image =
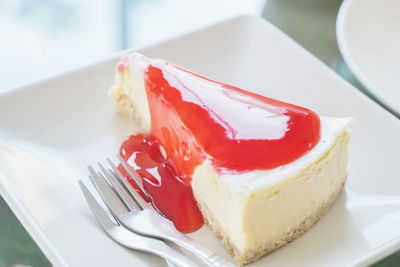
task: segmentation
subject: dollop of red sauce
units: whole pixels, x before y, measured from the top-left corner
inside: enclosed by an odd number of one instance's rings
[[[138,134],[129,137],[122,145],[120,149],[120,155],[128,164],[128,166],[138,173],[142,179],[143,187],[151,198],[151,202],[159,211],[162,214],[174,222],[175,227],[180,231],[186,233],[192,232],[198,230],[203,224],[202,216],[194,199],[191,186],[180,179],[173,163],[169,160],[164,158],[160,151],[159,142],[150,136]],[[134,188],[140,192],[132,179],[127,173],[125,169],[120,165],[118,168]]]
[[[142,157],[151,158],[151,161],[134,161],[139,163],[131,167],[146,171],[139,172],[146,183],[145,187],[153,198],[154,203],[164,215],[173,220],[178,229],[187,233],[203,224],[190,187],[191,178],[196,167],[207,160],[219,174],[240,173],[256,170],[272,169],[292,162],[310,151],[320,140],[320,120],[318,115],[310,110],[269,98],[205,78],[160,60],[152,60],[145,70],[144,79],[151,117],[151,134],[147,139],[164,147],[168,160],[154,159],[149,156],[161,155],[153,152],[141,152]],[[135,155],[137,149],[126,149],[135,137],[130,137],[121,148],[121,156],[124,150],[129,152],[124,157]],[[158,175],[145,166],[150,162],[157,165]],[[147,149],[152,149],[154,145],[148,145]],[[133,159],[126,158],[131,165]]]
[[[123,56],[122,56],[119,63],[117,64],[116,69],[118,73],[121,73],[127,69],[129,64],[129,56],[125,55]]]

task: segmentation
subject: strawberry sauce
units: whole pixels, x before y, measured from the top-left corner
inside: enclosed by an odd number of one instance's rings
[[[128,164],[132,169],[139,173],[142,178],[144,188],[151,198],[152,203],[159,211],[162,214],[174,222],[176,228],[180,231],[186,233],[192,232],[200,228],[203,224],[202,216],[194,199],[192,189],[190,184],[183,182],[179,177],[172,162],[164,158],[161,153],[159,147],[159,143],[152,137],[141,134],[137,134],[129,137],[122,145],[120,149],[120,155]],[[133,187],[137,189],[136,185],[120,164],[119,169]]]
[[[120,153],[132,168],[138,171],[141,176],[154,204],[164,215],[172,220],[181,232],[190,232],[196,230],[202,225],[202,219],[193,197],[190,181],[196,167],[207,159],[216,172],[221,174],[246,172],[254,170],[267,170],[290,163],[304,155],[316,145],[320,138],[320,120],[317,114],[307,109],[275,100],[205,78],[160,60],[152,60],[145,70],[144,78],[151,116],[151,132],[149,136],[140,135],[132,136],[122,145]],[[167,160],[163,157],[159,149],[160,144],[167,154]]]

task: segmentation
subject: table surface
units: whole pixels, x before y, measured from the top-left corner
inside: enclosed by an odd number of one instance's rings
[[[95,2],[88,0],[40,0],[34,1],[21,0],[17,1],[0,1],[0,34],[2,38],[0,44],[0,72],[3,76],[0,80],[0,91],[9,90],[98,60],[128,47],[141,46],[191,30],[232,16],[246,13],[259,14],[271,22],[323,61],[356,87],[379,103],[354,77],[344,62],[338,50],[335,34],[335,25],[337,12],[342,0],[253,0],[243,1],[239,0],[203,1],[155,0],[151,1],[141,0],[100,0]],[[52,266],[0,196],[0,267],[24,265],[33,266]],[[377,267],[400,266],[400,251],[373,265]]]

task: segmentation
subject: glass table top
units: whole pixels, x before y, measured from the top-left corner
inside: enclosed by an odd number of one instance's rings
[[[32,1],[26,0],[4,1],[0,0],[0,33],[2,37],[0,44],[0,92],[30,83],[103,58],[119,50],[135,46],[141,46],[191,30],[231,16],[247,13],[259,14],[271,22],[315,55],[356,87],[371,97],[365,89],[354,77],[341,57],[336,43],[335,30],[336,16],[341,0],[251,0],[245,1],[237,0],[205,1],[153,0],[100,0],[95,2],[88,0],[40,0]],[[0,196],[0,267],[17,266],[52,266]],[[377,267],[400,266],[400,251],[373,265]],[[151,19],[156,17],[160,20]]]

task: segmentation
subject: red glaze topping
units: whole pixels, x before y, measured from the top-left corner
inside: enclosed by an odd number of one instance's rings
[[[237,173],[255,170],[266,170],[287,164],[304,155],[318,143],[320,136],[320,121],[318,115],[307,109],[275,100],[208,79],[159,60],[154,60],[145,70],[144,80],[151,114],[151,138],[140,135],[130,137],[121,147],[121,156],[142,176],[145,188],[152,197],[152,201],[162,214],[174,221],[177,229],[183,232],[191,232],[202,226],[202,218],[194,200],[190,185],[191,177],[196,167],[207,158],[218,173]],[[165,149],[168,159],[164,159],[159,149],[159,143]]]
[[[164,215],[173,221],[176,228],[180,231],[185,233],[192,232],[200,228],[203,224],[203,219],[201,214],[194,199],[190,184],[185,183],[179,179],[174,166],[171,161],[164,159],[160,151],[158,142],[149,136],[140,134],[130,136],[122,145],[120,149],[120,154],[132,169],[139,173],[142,178],[144,188],[149,195],[154,206]],[[119,170],[128,180],[132,186],[136,188],[136,185],[132,179],[126,172],[122,166],[119,166]]]
[[[156,138],[165,149],[168,156],[175,164],[181,177],[189,177],[193,174],[195,167],[201,163],[207,158],[219,173],[237,173],[249,171],[270,169],[287,164],[299,158],[310,150],[318,143],[320,136],[320,121],[318,115],[307,109],[275,100],[207,79],[169,64],[162,61],[155,61],[145,70],[145,82],[150,109],[151,119],[151,135]]]

